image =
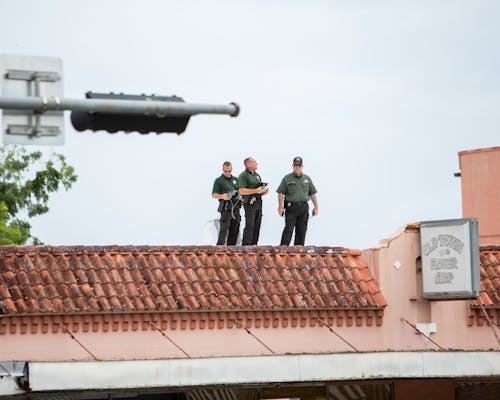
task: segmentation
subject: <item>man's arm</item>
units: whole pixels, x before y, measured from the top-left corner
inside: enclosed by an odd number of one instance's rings
[[[283,216],[284,212],[284,206],[283,208],[284,202],[284,194],[280,193],[278,193],[278,212],[280,216]]]
[[[262,187],[252,189],[245,187],[248,186],[248,182],[243,173],[238,177],[238,181],[239,191],[241,195],[246,195],[261,194],[267,191],[266,190],[266,189]]]
[[[228,193],[221,194],[217,193],[212,193],[212,197],[213,199],[226,200],[231,200],[231,195]]]
[[[312,213],[313,216],[317,216],[319,212],[319,210],[317,198],[316,194],[314,194],[310,196],[310,198],[314,206]]]
[[[227,193],[219,193],[223,191],[218,179],[217,178],[214,182],[212,192],[212,197],[213,199],[222,200],[229,200],[231,199],[231,195]]]
[[[242,195],[263,194],[267,192],[266,188],[260,187],[253,189],[246,188],[240,187],[239,190],[241,195]]]

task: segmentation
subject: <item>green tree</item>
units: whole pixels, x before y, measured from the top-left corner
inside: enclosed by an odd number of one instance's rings
[[[49,212],[48,203],[50,193],[56,192],[61,188],[68,190],[77,179],[73,167],[67,164],[64,156],[60,154],[54,154],[47,160],[42,160],[42,152],[38,151],[28,152],[24,147],[12,146],[0,146],[0,245],[8,245],[13,244],[22,245],[30,241],[36,244],[42,244],[39,239],[31,235],[31,224],[24,219],[33,217]]]

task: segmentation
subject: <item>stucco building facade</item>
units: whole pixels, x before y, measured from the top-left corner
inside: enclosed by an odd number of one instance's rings
[[[480,235],[484,240],[480,249],[480,298],[469,300],[427,300],[422,297],[422,278],[420,224],[408,224],[373,248],[362,251],[338,247],[204,246],[0,247],[0,393],[13,398],[80,399],[135,397],[139,399],[192,399],[203,400],[283,398],[374,399],[459,398],[495,398],[500,392],[500,239],[500,223],[482,221],[499,221],[492,207],[476,212],[477,199],[469,202],[464,194],[464,216],[479,216]],[[466,160],[470,153],[460,153],[461,175],[466,187],[476,163]]]

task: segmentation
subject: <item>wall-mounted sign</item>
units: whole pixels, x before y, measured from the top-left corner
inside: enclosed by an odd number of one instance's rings
[[[423,297],[427,299],[456,299],[475,298],[479,296],[480,288],[478,225],[476,218],[459,219],[435,221],[420,222],[422,261],[423,291]]]

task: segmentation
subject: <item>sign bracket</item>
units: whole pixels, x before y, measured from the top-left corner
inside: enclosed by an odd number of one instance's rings
[[[61,79],[60,75],[54,71],[41,71],[31,70],[7,69],[5,73],[5,79],[26,81],[28,86],[28,97],[41,97],[41,82],[56,82]],[[26,125],[14,124],[7,124],[6,134],[17,135],[25,135],[31,138],[35,137],[39,138],[43,136],[58,136],[61,132],[58,126],[41,126],[41,116],[44,111],[37,111],[35,110],[29,119],[29,123]]]

